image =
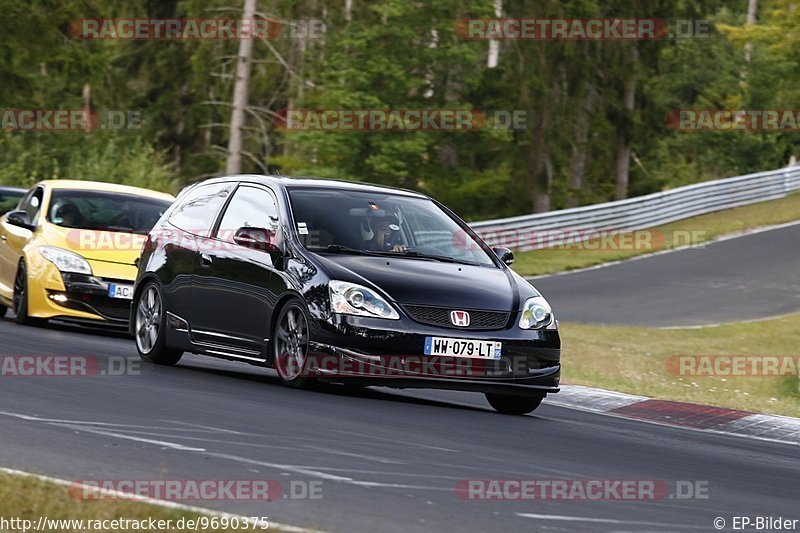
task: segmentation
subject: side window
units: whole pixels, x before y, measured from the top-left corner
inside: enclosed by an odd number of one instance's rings
[[[23,199],[19,206],[20,210],[25,211],[30,221],[36,224],[36,219],[41,209],[44,191],[41,187],[37,187],[37,188],[28,193]]]
[[[203,185],[190,192],[172,212],[169,218],[171,224],[189,233],[205,237],[210,234],[217,214],[232,190],[235,184],[229,183],[214,183],[216,184]]]
[[[217,237],[222,240],[232,242],[235,231],[242,227],[264,228],[272,230],[276,235],[279,225],[278,211],[273,195],[263,189],[250,186],[242,186],[237,190],[228,206],[220,224]]]

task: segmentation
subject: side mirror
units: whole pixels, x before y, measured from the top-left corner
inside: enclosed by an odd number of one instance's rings
[[[35,226],[33,224],[30,220],[26,212],[21,210],[17,211],[12,211],[7,214],[6,219],[8,224],[25,229],[32,231],[35,230]]]
[[[498,257],[502,262],[508,266],[511,266],[514,262],[514,257],[513,253],[510,249],[503,247],[494,247],[493,250]]]
[[[280,252],[280,248],[272,242],[274,232],[265,228],[241,227],[235,233],[233,239],[235,243],[241,246],[267,252],[271,254],[275,254]]]

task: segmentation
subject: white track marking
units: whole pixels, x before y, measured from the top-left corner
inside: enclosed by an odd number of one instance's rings
[[[387,458],[368,455],[357,453],[346,452],[324,447],[306,445],[302,447],[313,451],[317,451],[333,455],[358,458],[385,464],[398,464],[396,465],[406,464],[405,461],[391,459]]]
[[[674,528],[679,527],[686,527],[673,524],[639,521],[632,521],[584,517],[559,515],[554,515],[527,513],[515,513],[515,515],[520,517],[544,520],[560,521],[579,522],[605,524],[630,525],[634,525],[660,527]]]
[[[204,455],[246,464],[266,467],[324,480],[365,487],[395,488],[399,489],[418,490],[453,491],[453,487],[438,487],[402,484],[365,481],[356,480],[350,477],[336,475],[327,473],[317,469],[287,464],[274,463],[258,460],[222,453],[207,452]]]
[[[210,426],[202,425],[179,421],[169,420],[162,420],[165,422],[177,424],[211,431],[216,432],[232,434],[241,435],[249,435],[256,436],[258,435],[247,434],[237,431],[221,428]]]
[[[58,423],[49,423],[52,425],[89,433],[149,444],[155,445],[180,451],[199,452],[204,452],[206,448],[201,448],[189,447],[181,444],[165,441],[149,439],[96,428],[91,428],[79,425]]]
[[[393,444],[398,444],[439,451],[452,452],[456,452],[459,450],[448,448],[422,444],[419,443],[402,441],[394,439],[379,437],[372,435],[341,430],[332,430],[336,432],[358,437],[361,439],[371,439],[373,440],[389,442]]]

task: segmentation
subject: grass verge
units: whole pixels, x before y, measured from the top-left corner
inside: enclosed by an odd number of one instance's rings
[[[190,531],[196,528],[187,526],[187,520],[197,520],[203,517],[213,521],[215,517],[128,500],[101,499],[97,500],[83,500],[72,498],[67,487],[31,477],[21,477],[0,472],[0,516],[7,521],[12,519],[29,520],[27,531],[32,531],[38,524],[41,516],[51,521],[43,524],[43,531],[57,533],[68,533],[84,531]],[[196,531],[233,532],[241,529],[220,527],[220,522],[199,525]],[[91,524],[87,521],[119,520],[120,519],[143,521],[143,527],[134,527],[132,523],[124,524],[118,523],[116,528],[111,522]],[[0,524],[0,531],[23,531],[26,524],[22,522]],[[148,519],[170,521],[172,526],[166,528],[158,526],[154,529],[147,524]],[[248,527],[249,531],[263,531],[258,528],[253,529],[252,521]],[[57,523],[58,520],[72,520],[72,523]],[[183,528],[179,529],[178,522],[184,518]],[[270,531],[279,529],[269,524]],[[77,525],[76,520],[84,522]]]
[[[641,327],[587,325],[561,322],[563,376],[566,383],[583,385],[665,399],[712,405],[730,408],[800,417],[800,380],[797,375],[775,376],[707,376],[681,375],[674,365],[668,368],[668,359],[673,356],[724,356],[728,355],[767,356],[788,356],[794,358],[795,368],[800,352],[797,342],[797,333],[800,329],[800,313],[751,323],[738,323],[700,329],[667,330]],[[698,364],[697,369],[709,369]]]
[[[693,244],[711,240],[720,236],[765,226],[789,222],[800,219],[800,193],[796,193],[784,198],[716,212],[683,220],[646,230],[655,236],[652,240],[654,247],[639,247],[629,246],[625,249],[616,248],[612,245],[600,245],[596,250],[577,244],[526,252],[515,253],[514,270],[521,275],[528,276],[546,274],[582,268],[604,263],[621,260],[663,249],[667,249],[687,244],[686,237],[691,236]]]

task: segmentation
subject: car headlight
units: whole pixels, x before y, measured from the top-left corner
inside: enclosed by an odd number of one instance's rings
[[[328,283],[332,310],[335,313],[391,319],[400,319],[399,313],[385,300],[367,287],[347,282],[334,280]]]
[[[541,296],[526,299],[518,326],[523,329],[537,329],[549,325],[553,318],[552,310],[548,302]]]
[[[92,271],[91,267],[86,259],[79,255],[69,251],[54,247],[46,246],[41,246],[38,250],[43,257],[52,263],[62,272],[78,273],[83,274],[92,275]]]

